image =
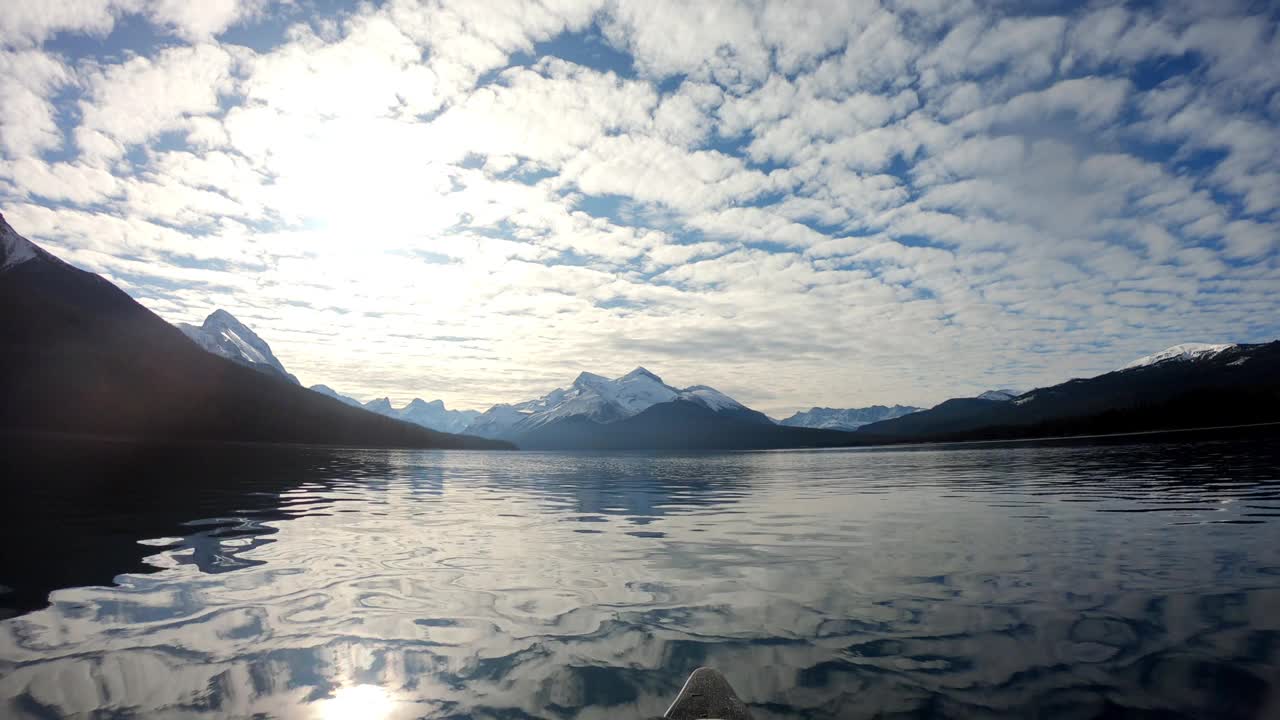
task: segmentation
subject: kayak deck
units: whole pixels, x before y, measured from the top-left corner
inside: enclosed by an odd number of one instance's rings
[[[676,698],[663,716],[666,720],[700,720],[705,719],[728,720],[751,720],[751,715],[746,706],[738,697],[726,679],[714,669],[702,667],[692,673]]]

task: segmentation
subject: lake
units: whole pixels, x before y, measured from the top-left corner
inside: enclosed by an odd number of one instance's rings
[[[1214,435],[1030,444],[714,454],[425,452],[235,446],[146,450],[121,443],[85,448],[10,443],[0,584],[0,717],[642,718],[660,715],[692,669],[704,664],[722,670],[758,718],[983,717],[1280,717],[1280,444],[1271,429],[1242,436]]]

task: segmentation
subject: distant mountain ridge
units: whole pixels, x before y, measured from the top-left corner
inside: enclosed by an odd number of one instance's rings
[[[449,422],[537,449],[756,449],[1030,437],[1168,429],[1280,421],[1280,341],[1261,344],[1180,344],[1137,360],[1116,371],[1020,393],[1006,389],[949,400],[925,411],[901,406],[852,409],[813,408],[779,423],[704,384],[676,389],[642,366],[614,379],[584,372],[569,387],[523,403],[495,406],[484,413],[447,410],[442,402],[416,400],[398,409],[385,397],[363,404],[321,385],[310,392],[298,386],[262,339],[228,313],[215,310],[200,328],[188,327],[185,333],[158,318],[104,278],[75,268],[18,235],[0,216],[0,398],[0,430],[65,432],[169,440],[238,440],[379,446],[497,448],[510,445],[427,430],[427,423]],[[865,411],[897,415],[849,429],[831,426],[866,419]],[[789,422],[830,423],[828,427],[795,426]]]
[[[1194,361],[1210,358],[1219,353],[1234,347],[1234,344],[1183,343],[1176,345],[1154,354],[1139,358],[1124,366],[1119,370],[1127,370],[1156,364],[1168,361]]]
[[[1009,401],[1023,394],[1020,390],[1007,389],[988,390],[976,396],[979,399],[997,401]]]
[[[807,411],[800,411],[780,421],[781,426],[803,427],[852,431],[871,423],[903,416],[921,410],[917,407],[897,405],[891,406],[875,405],[870,407],[841,409],[821,407],[814,407]]]
[[[566,417],[541,425],[516,436],[514,440],[522,449],[537,450],[742,450],[837,447],[855,444],[857,440],[851,432],[787,426],[756,421],[740,415],[719,413],[703,404],[683,397],[666,402],[657,403],[629,417],[609,423],[596,422],[582,415]]]
[[[18,235],[0,215],[0,398],[0,431],[69,433],[157,442],[248,441],[389,447],[507,449],[508,443],[438,432],[352,408],[297,386],[275,373],[266,373],[207,351],[103,278],[69,265]]]
[[[309,389],[320,394],[333,398],[353,407],[362,408],[365,406],[360,402],[354,398],[339,393],[327,385],[318,384],[310,387]]]
[[[310,390],[331,397],[354,407],[359,407],[377,414],[402,420],[443,432],[462,433],[481,412],[474,410],[448,410],[442,400],[425,401],[417,397],[401,408],[394,408],[388,397],[384,397],[362,403],[354,398],[340,393],[325,385],[313,385]]]
[[[496,405],[478,416],[466,429],[467,434],[498,438],[516,438],[548,424],[579,418],[598,424],[609,424],[630,418],[656,405],[681,400],[700,406],[721,417],[730,417],[747,422],[768,425],[774,424],[767,416],[744,405],[709,386],[697,385],[679,389],[666,384],[657,375],[642,367],[638,367],[622,376],[612,379],[588,372],[581,372],[568,389],[558,388],[542,397],[520,403]]]
[[[1060,384],[1028,391],[1008,401],[973,398],[952,399],[928,410],[864,426],[856,432],[866,442],[1013,438],[1056,434],[1107,433],[1280,421],[1280,340],[1269,343],[1188,347],[1183,344],[1136,361],[1121,369],[1090,378],[1078,378]]]

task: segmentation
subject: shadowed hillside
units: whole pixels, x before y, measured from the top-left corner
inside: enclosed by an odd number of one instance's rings
[[[206,352],[179,331],[100,276],[76,269],[20,238],[0,218],[0,231],[6,235],[0,272],[0,420],[2,431],[46,431],[137,438],[153,441],[245,441],[432,448],[504,448],[508,443],[437,432],[367,412]]]

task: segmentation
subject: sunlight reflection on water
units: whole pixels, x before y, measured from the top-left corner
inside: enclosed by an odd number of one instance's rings
[[[1271,443],[1214,443],[682,455],[307,451],[260,478],[261,458],[244,458],[209,472],[246,478],[231,498],[199,499],[210,515],[182,517],[182,531],[135,538],[156,573],[120,575],[116,585],[57,589],[50,606],[0,624],[0,716],[54,717],[98,712],[193,717],[645,717],[660,714],[689,671],[703,663],[722,669],[757,717],[870,717],[879,714],[1091,717],[1124,708],[1226,717],[1261,717],[1276,710],[1280,643],[1280,487]]]
[[[316,703],[319,717],[323,720],[385,720],[391,716],[396,704],[384,689],[375,685],[358,685],[336,689],[332,697]]]

